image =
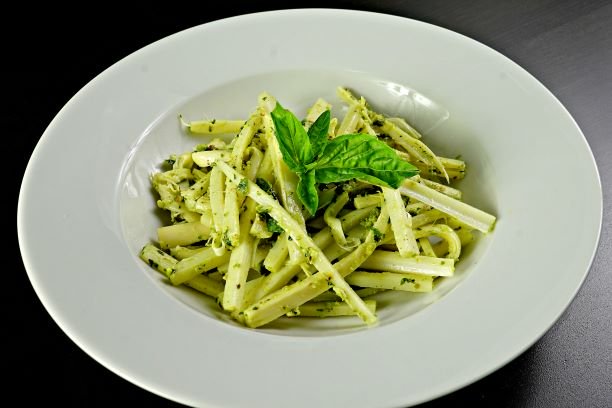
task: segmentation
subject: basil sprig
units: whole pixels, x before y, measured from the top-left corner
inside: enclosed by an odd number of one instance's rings
[[[327,137],[331,116],[329,110],[322,113],[307,131],[294,114],[277,103],[271,114],[276,130],[275,134],[284,160],[288,167],[299,176],[296,194],[301,201],[313,216],[318,208],[318,195],[317,184],[347,181],[351,179],[358,179],[373,184],[387,187],[398,188],[405,179],[418,174],[418,169],[398,156],[394,150],[374,136],[363,134],[348,134],[339,136],[331,140]]]

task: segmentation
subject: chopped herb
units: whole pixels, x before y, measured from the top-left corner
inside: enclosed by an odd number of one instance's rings
[[[247,193],[248,185],[248,180],[245,178],[244,178],[238,183],[237,188],[237,189],[240,193],[245,194]]]
[[[304,255],[307,260],[308,263],[312,263],[313,255],[312,250],[313,249],[309,247],[304,251]]]
[[[228,231],[226,229],[223,234],[222,239],[225,245],[229,247],[232,247],[232,242],[229,237],[228,235]]]
[[[255,181],[257,185],[258,186],[265,192],[270,195],[274,198],[277,199],[276,193],[273,189],[271,184],[266,180],[262,178],[257,178]]]
[[[414,283],[416,280],[412,278],[402,278],[400,282],[400,285],[403,285],[407,283]]]
[[[371,230],[373,233],[375,242],[379,242],[382,240],[383,236],[382,232],[377,229],[378,228],[372,227]]]
[[[280,233],[284,232],[283,228],[278,224],[276,220],[267,214],[266,215],[265,213],[264,218],[266,218],[266,224],[268,231],[272,232],[273,233]]]
[[[380,214],[380,210],[377,206],[376,208],[372,210],[368,216],[362,220],[360,224],[365,228],[368,229],[372,227]]]

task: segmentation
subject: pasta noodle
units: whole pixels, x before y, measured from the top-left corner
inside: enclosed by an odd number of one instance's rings
[[[423,136],[404,119],[388,117],[372,110],[363,97],[358,98],[346,88],[338,88],[338,96],[349,106],[344,118],[327,117],[323,131],[319,120],[331,107],[330,103],[320,98],[309,108],[302,124],[312,141],[318,143],[365,134],[383,143],[397,160],[412,163],[420,174],[405,179],[398,188],[375,183],[371,177],[344,177],[345,181],[322,182],[304,191],[305,174],[293,172],[278,141],[278,130],[271,114],[277,103],[272,95],[261,93],[254,114],[245,120],[180,121],[191,134],[235,134],[230,144],[217,139],[206,145],[198,145],[191,151],[172,156],[165,164],[173,166],[151,176],[152,185],[158,194],[157,206],[170,212],[171,225],[158,228],[158,244],[147,243],[139,254],[146,263],[163,274],[175,285],[183,284],[217,299],[217,303],[237,321],[249,327],[260,327],[284,316],[295,318],[357,315],[368,324],[376,323],[376,294],[387,290],[420,293],[434,291],[438,279],[453,275],[456,262],[461,259],[462,247],[471,243],[476,232],[491,233],[496,217],[462,201],[462,191],[447,184],[466,175],[466,162],[438,156],[423,142]],[[314,191],[319,196],[312,211],[301,197]],[[306,155],[311,162],[327,152],[322,148]],[[324,140],[313,139],[318,131]]]

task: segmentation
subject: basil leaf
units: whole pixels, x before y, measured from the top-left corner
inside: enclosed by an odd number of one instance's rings
[[[327,183],[344,181],[354,178],[378,185],[398,188],[405,179],[418,174],[418,169],[398,156],[393,149],[373,136],[364,134],[350,134],[337,137],[328,143],[318,161],[306,167],[310,170],[316,170],[315,177],[316,183]]]
[[[328,142],[328,133],[330,124],[330,120],[331,114],[329,110],[322,112],[308,130],[308,135],[312,148],[313,159],[321,154]]]
[[[374,136],[362,134],[343,135],[330,141],[327,137],[331,115],[328,110],[320,115],[307,132],[299,120],[290,112],[277,103],[271,115],[274,123],[276,137],[285,163],[299,178],[296,193],[303,205],[313,215],[317,212],[319,201],[317,183],[333,183],[356,179],[362,180],[372,184],[397,188],[407,178],[418,174],[418,169],[398,156],[394,150]]]
[[[307,133],[300,121],[289,111],[285,109],[277,102],[275,109],[270,113],[276,130],[275,134],[284,160],[288,167],[297,174],[305,173],[305,166],[312,161],[313,157],[311,144]]]
[[[307,210],[309,211],[311,215],[315,214],[318,208],[319,199],[318,195],[318,191],[316,187],[315,174],[315,170],[311,170],[301,175],[298,183],[296,192],[298,197]]]

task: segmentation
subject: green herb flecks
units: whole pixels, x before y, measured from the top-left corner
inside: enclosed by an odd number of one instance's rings
[[[278,224],[276,220],[268,215],[266,222],[267,227],[270,232],[275,233],[280,233],[284,232],[283,228]]]
[[[262,178],[257,178],[256,181],[257,186],[258,186],[264,191],[268,194],[272,196],[276,199],[277,199],[277,197],[276,193],[269,182]]]
[[[237,189],[240,193],[245,194],[247,193],[248,185],[248,180],[246,179],[242,179],[239,183],[237,187]]]

